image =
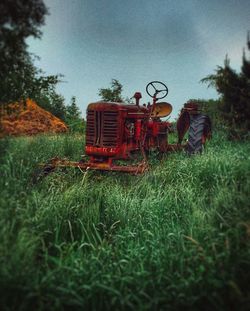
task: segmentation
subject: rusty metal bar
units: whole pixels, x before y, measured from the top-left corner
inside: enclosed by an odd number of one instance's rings
[[[143,173],[148,170],[148,166],[146,162],[142,162],[137,165],[138,166],[132,165],[123,166],[117,165],[110,165],[110,164],[106,162],[102,163],[90,162],[76,162],[63,159],[56,158],[52,158],[49,163],[45,164],[40,164],[44,169],[44,171],[48,173],[53,171],[55,168],[60,167],[77,167],[83,170],[95,170],[110,171],[125,172],[133,174],[139,174]]]

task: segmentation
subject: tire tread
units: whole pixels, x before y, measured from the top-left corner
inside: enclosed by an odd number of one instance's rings
[[[190,124],[188,139],[187,145],[186,148],[186,152],[189,154],[202,153],[203,147],[203,143],[202,138],[205,131],[205,130],[209,129],[210,132],[211,130],[211,123],[209,117],[203,114],[199,114],[191,117]]]

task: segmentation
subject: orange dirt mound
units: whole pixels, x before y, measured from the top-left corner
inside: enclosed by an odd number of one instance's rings
[[[50,132],[59,133],[66,132],[68,129],[64,122],[47,111],[37,105],[34,101],[28,99],[23,103],[14,103],[7,105],[4,110],[0,116],[1,120],[0,133],[1,136],[11,135],[15,136],[20,135],[32,135],[40,133]]]

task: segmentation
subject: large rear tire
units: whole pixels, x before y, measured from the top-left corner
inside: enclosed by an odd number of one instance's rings
[[[202,153],[206,141],[211,135],[211,121],[209,117],[205,115],[201,114],[196,114],[198,115],[193,115],[191,116],[189,132],[187,146],[186,145],[186,150],[188,154]]]

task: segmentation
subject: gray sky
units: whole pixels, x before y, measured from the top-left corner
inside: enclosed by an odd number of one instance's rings
[[[67,104],[72,96],[76,96],[77,102],[84,115],[88,103],[98,100],[98,89],[108,87],[112,78],[118,79],[124,85],[124,95],[130,97],[137,91],[141,91],[143,96],[142,100],[147,103],[150,99],[145,92],[145,85],[152,80],[159,80],[168,85],[170,95],[165,99],[173,105],[173,116],[176,116],[183,103],[191,98],[216,98],[218,94],[212,89],[207,89],[206,85],[199,83],[200,79],[213,72],[217,65],[222,65],[227,52],[233,67],[238,70],[241,66],[242,50],[246,43],[246,34],[250,27],[250,1],[242,0],[171,0],[44,0],[50,12],[43,30],[42,40],[28,39],[30,50],[42,58],[36,64],[48,74],[62,73],[66,82],[59,85],[58,90],[66,99]]]

